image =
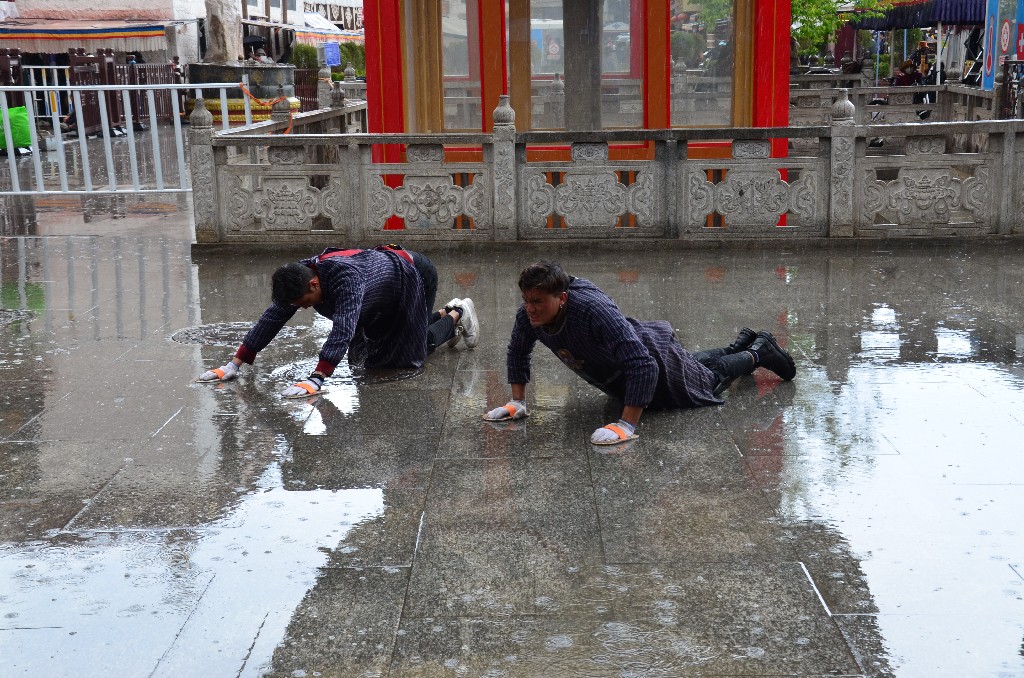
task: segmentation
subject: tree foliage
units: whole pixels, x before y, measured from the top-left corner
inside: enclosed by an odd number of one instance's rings
[[[838,0],[791,0],[792,14],[792,35],[802,47],[812,48],[828,43],[847,20],[852,14],[840,12],[840,7],[849,4]],[[869,17],[880,16],[886,7],[890,5],[889,0],[854,0],[853,5],[854,12],[860,17]]]

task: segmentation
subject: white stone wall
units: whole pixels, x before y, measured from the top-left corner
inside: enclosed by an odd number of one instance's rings
[[[22,18],[46,18],[83,20],[96,19],[165,19],[174,17],[172,5],[177,0],[17,0],[17,7]]]
[[[33,18],[79,20],[112,20],[116,19],[153,20],[175,20],[184,22],[168,27],[168,46],[166,52],[143,52],[142,55],[147,63],[161,63],[179,55],[182,65],[199,60],[197,19],[206,17],[205,0],[18,0],[17,6],[21,18]]]

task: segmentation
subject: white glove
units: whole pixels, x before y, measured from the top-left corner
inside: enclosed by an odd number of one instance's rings
[[[483,418],[488,421],[515,420],[525,418],[529,414],[526,404],[524,400],[511,400],[505,405],[491,410],[484,414]]]
[[[239,370],[238,366],[232,361],[230,361],[222,367],[205,371],[196,380],[200,382],[215,381],[228,381],[237,377]]]
[[[610,424],[595,430],[591,437],[591,443],[598,445],[608,445],[620,443],[635,439],[638,437],[635,433],[635,426],[621,419],[616,423]]]
[[[284,389],[280,395],[287,398],[306,397],[314,395],[319,392],[324,380],[320,377],[312,375],[306,379]]]

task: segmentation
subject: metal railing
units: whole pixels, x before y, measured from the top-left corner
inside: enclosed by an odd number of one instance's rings
[[[182,128],[184,94],[193,93],[198,99],[211,90],[219,93],[222,130],[230,127],[227,90],[238,87],[238,83],[211,83],[202,85],[168,84],[98,86],[0,86],[0,119],[7,152],[6,173],[0,169],[0,195],[65,193],[70,194],[173,192],[190,192],[185,138]],[[31,154],[22,154],[15,147],[7,99],[7,93],[23,93],[28,121],[47,120],[50,130],[38,129],[36,124],[29,124]],[[45,100],[66,98],[79,113],[71,123],[63,123],[60,106],[48,106],[45,119],[38,116],[36,94],[42,94]],[[94,97],[99,122],[94,133],[87,131],[83,103],[83,96]],[[160,123],[161,109],[156,100],[162,95],[170,109],[169,122]],[[109,110],[108,100],[120,97],[121,118],[114,119]],[[246,99],[245,112],[247,125],[252,123],[252,111]],[[102,147],[89,143],[89,136],[102,141]],[[77,135],[77,145],[70,142],[71,135]],[[142,119],[136,118],[138,110],[145,112]],[[119,138],[127,142],[114,147]],[[145,163],[140,163],[140,154],[145,154]]]

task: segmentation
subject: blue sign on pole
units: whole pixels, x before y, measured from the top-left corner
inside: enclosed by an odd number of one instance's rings
[[[985,35],[983,47],[982,89],[987,90],[992,90],[994,86],[994,81],[996,65],[997,44],[998,18],[999,0],[987,0],[986,6]]]
[[[325,62],[328,67],[333,66],[340,66],[341,64],[340,50],[339,43],[333,42],[323,42],[323,47]]]

